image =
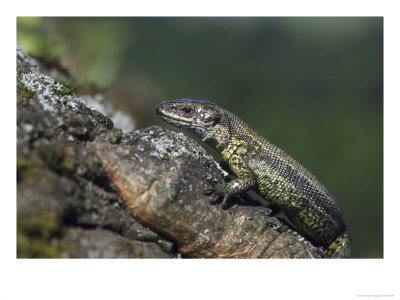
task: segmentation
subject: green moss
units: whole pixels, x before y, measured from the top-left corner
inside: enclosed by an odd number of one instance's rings
[[[36,92],[34,92],[30,90],[24,86],[20,84],[18,84],[17,87],[17,97],[24,98],[32,98],[37,95]]]
[[[122,136],[122,130],[118,128],[114,128],[106,132],[106,135],[109,142],[113,144],[117,144],[120,143]]]
[[[21,158],[17,158],[17,180],[18,182],[22,180],[28,176],[31,169],[31,165],[25,159]]]
[[[126,240],[125,239],[121,241],[121,246],[127,250],[129,252],[127,253],[132,253],[135,258],[141,258],[142,256],[140,252],[135,245],[136,244],[132,241]]]
[[[18,217],[17,222],[17,258],[54,258],[58,257],[60,246],[51,242],[53,239],[60,236],[61,232],[61,223],[59,218],[55,213],[47,211],[43,211],[35,215],[26,217]]]
[[[53,170],[57,172],[61,172],[63,174],[72,174],[75,170],[75,165],[73,159],[70,154],[72,153],[69,147],[63,144],[55,146],[50,146],[42,145],[38,147],[39,152],[40,156],[45,163]]]
[[[62,96],[69,95],[75,95],[75,89],[72,87],[62,79],[57,78],[55,79],[54,80],[54,84],[55,84],[52,89],[52,90],[54,93],[55,94],[62,97]],[[61,89],[57,89],[56,86],[58,83],[61,87]]]

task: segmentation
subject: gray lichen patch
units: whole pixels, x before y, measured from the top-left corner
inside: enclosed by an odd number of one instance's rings
[[[116,120],[120,128],[124,130],[131,130],[135,127],[131,118],[122,112],[115,110],[111,103],[107,102],[104,96],[83,95],[79,97],[75,95],[75,91],[66,81],[59,78],[53,78],[41,72],[36,62],[22,53],[18,47],[17,52],[17,95],[19,100],[29,98],[40,106],[43,111],[49,113],[60,127],[65,126],[68,128],[66,138],[71,141],[76,138],[90,140],[94,139],[95,136],[105,129],[112,129],[114,125],[113,121],[105,115],[109,115]],[[93,107],[95,107],[103,112],[101,113]]]
[[[73,140],[76,138],[87,140],[93,139],[97,132],[106,129],[111,129],[113,125],[112,121],[106,117],[98,113],[94,110],[89,110],[81,99],[68,93],[64,94],[59,92],[66,88],[62,83],[44,74],[37,73],[37,69],[33,69],[36,71],[30,71],[27,73],[18,74],[18,85],[21,91],[24,91],[24,97],[20,94],[18,98],[18,104],[20,104],[20,112],[19,119],[24,118],[23,111],[26,106],[37,106],[36,112],[44,115],[48,114],[45,118],[49,119],[52,124],[50,130],[56,130],[68,140]],[[24,103],[27,95],[27,91],[31,92],[29,103]],[[48,124],[44,124],[43,129],[47,127]]]
[[[42,106],[44,110],[52,112],[56,111],[58,102],[63,106],[60,108],[65,110],[78,108],[82,101],[78,98],[74,97],[69,93],[65,94],[61,92],[68,88],[59,81],[55,80],[47,75],[41,74],[31,71],[32,72],[24,73],[20,74],[18,81],[25,89],[30,91],[36,95]]]
[[[189,156],[194,159],[206,158],[210,159],[211,157],[205,150],[183,134],[174,132],[168,132],[164,131],[159,127],[154,126],[142,131],[141,135],[141,139],[146,142],[148,142],[153,145],[155,151],[151,155],[158,157],[162,159],[168,159],[172,160],[177,158],[183,155]]]
[[[182,133],[178,133],[173,131],[166,131],[157,126],[152,126],[141,131],[137,138],[143,144],[147,143],[151,147],[147,148],[139,143],[138,149],[142,152],[149,151],[149,154],[154,157],[164,161],[173,161],[176,163],[171,167],[173,172],[174,171],[180,172],[182,165],[187,165],[188,162],[198,162],[208,169],[204,171],[207,175],[211,170],[212,175],[222,179],[228,175],[228,173],[220,167],[218,163],[215,162],[211,155],[207,153],[205,149],[193,140]]]

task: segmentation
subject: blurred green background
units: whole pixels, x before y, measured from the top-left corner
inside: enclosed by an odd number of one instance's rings
[[[211,100],[238,115],[265,137],[283,149],[304,165],[325,184],[342,205],[348,229],[353,238],[353,258],[383,258],[383,17],[353,18],[348,17],[332,18],[279,18],[104,18],[17,18],[17,43],[25,51],[36,56],[59,57],[77,79],[105,88],[116,106],[130,112],[135,118],[139,128],[160,122],[154,112],[155,105],[164,100],[186,97]]]

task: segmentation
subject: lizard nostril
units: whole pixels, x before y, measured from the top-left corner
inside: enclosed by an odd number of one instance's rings
[[[189,107],[185,107],[184,106],[183,111],[188,114],[192,112],[192,109]]]
[[[160,105],[159,104],[156,108],[156,112],[159,116],[160,115],[162,114],[162,110]]]

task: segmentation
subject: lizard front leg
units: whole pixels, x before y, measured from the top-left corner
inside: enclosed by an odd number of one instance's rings
[[[241,193],[247,191],[256,185],[256,181],[252,173],[246,172],[240,175],[243,175],[238,178],[226,183],[217,185],[215,190],[209,190],[205,193],[212,194],[212,198],[209,203],[214,203],[218,201],[218,200],[222,198],[222,202],[221,205],[223,209],[227,207],[228,200],[230,197]]]

